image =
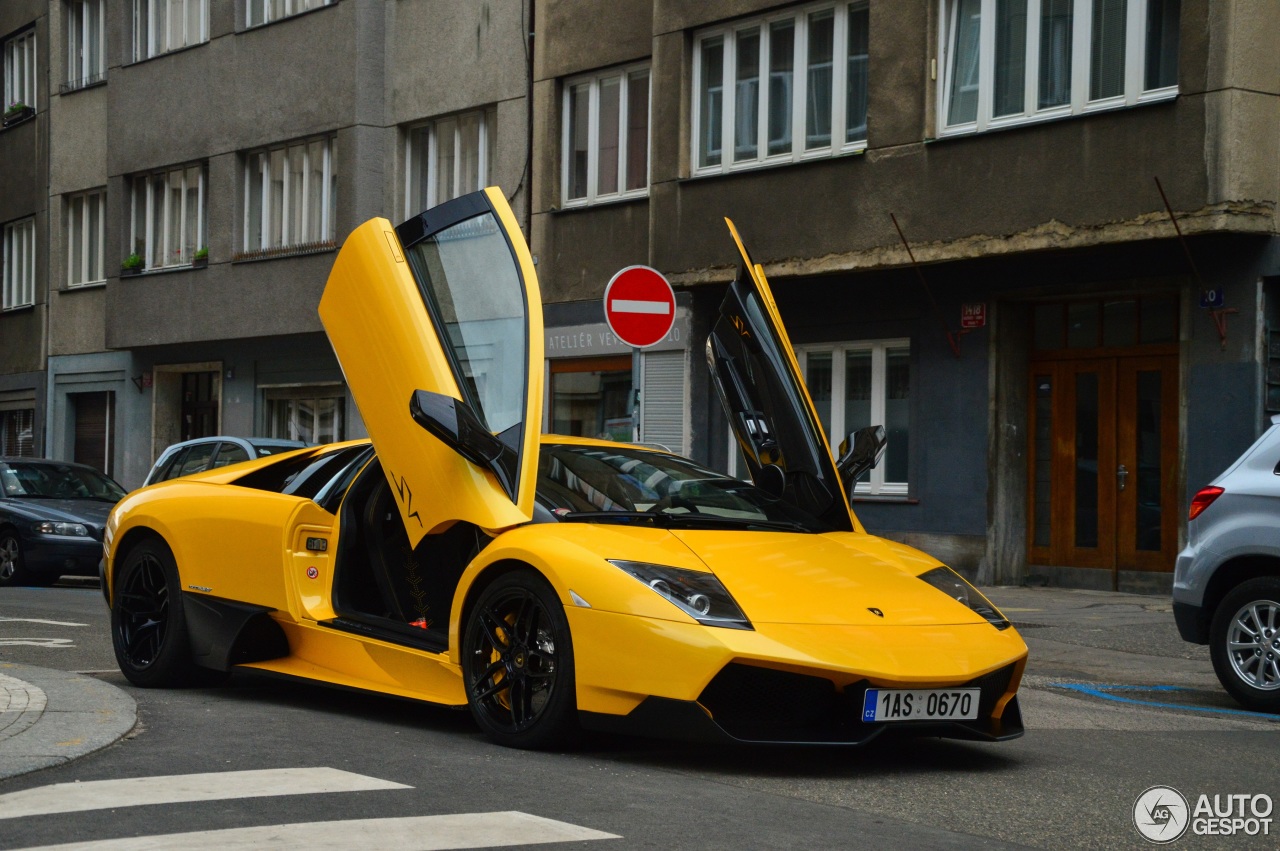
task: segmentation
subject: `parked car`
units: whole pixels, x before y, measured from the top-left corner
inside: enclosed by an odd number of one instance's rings
[[[1209,645],[1214,669],[1224,688],[1244,706],[1261,712],[1280,712],[1280,416],[1275,416],[1269,429],[1222,474],[1194,495],[1189,512],[1187,546],[1177,557],[1173,593],[1173,611],[1181,637],[1190,642]]]
[[[62,575],[98,575],[102,554],[103,530],[109,511],[126,494],[122,487],[111,479],[88,466],[61,461],[21,458],[0,458],[0,586],[53,584]]]
[[[836,461],[808,395],[764,276],[731,229],[741,266],[707,342],[708,364],[753,481],[740,481],[671,453],[606,441],[542,435],[544,330],[535,266],[502,190],[492,188],[443,203],[397,227],[374,218],[346,237],[320,300],[320,315],[371,439],[317,447],[160,483],[127,496],[108,520],[105,586],[117,663],[129,681],[146,688],[187,683],[239,666],[469,709],[481,729],[498,743],[523,748],[556,747],[581,727],[738,742],[862,744],[887,732],[998,741],[1023,735],[1017,695],[1028,649],[1009,621],[961,576],[925,553],[868,534],[853,514],[847,495],[884,450],[883,428],[861,429]]]
[[[180,442],[167,447],[156,461],[143,482],[144,486],[206,470],[302,448],[306,446],[304,442],[285,439],[256,437],[212,436]]]

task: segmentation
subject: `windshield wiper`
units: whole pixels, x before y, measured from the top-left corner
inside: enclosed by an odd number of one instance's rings
[[[624,522],[645,521],[664,526],[723,526],[747,529],[763,529],[812,533],[816,531],[798,522],[725,517],[695,512],[679,514],[659,512],[625,511],[583,511],[557,515],[561,520],[587,522]]]

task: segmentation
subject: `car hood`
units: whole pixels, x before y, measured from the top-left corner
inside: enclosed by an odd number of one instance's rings
[[[33,520],[45,520],[82,523],[100,530],[104,526],[106,518],[114,504],[99,500],[81,499],[8,499],[3,501],[3,505],[12,512]]]
[[[918,575],[941,564],[935,559],[909,547],[862,533],[801,534],[784,532],[729,533],[717,530],[672,530],[672,534],[685,544],[721,580],[752,623],[925,626],[986,623],[966,606],[918,579]]]

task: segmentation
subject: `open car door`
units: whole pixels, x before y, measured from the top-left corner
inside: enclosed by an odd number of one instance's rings
[[[320,316],[398,503],[410,545],[461,520],[491,531],[527,522],[532,517],[543,394],[543,325],[540,293],[528,247],[501,191],[493,187],[443,203],[394,228],[383,217],[364,223],[348,237],[335,262],[319,305]]]
[[[720,315],[707,341],[708,366],[753,482],[839,530],[862,530],[852,513],[822,425],[802,380],[800,370],[761,266],[753,263],[731,220],[725,219],[743,262],[721,305]]]

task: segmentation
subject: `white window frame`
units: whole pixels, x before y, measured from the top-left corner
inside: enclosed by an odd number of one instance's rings
[[[36,111],[38,94],[38,76],[36,29],[32,27],[4,42],[3,50],[4,68],[4,96],[3,109],[6,110],[17,103]]]
[[[429,121],[411,125],[405,131],[404,214],[407,219],[439,204],[439,181],[447,178],[452,188],[449,198],[453,198],[483,189],[494,182],[492,163],[496,142],[497,107],[488,107],[481,110],[473,110],[438,117]],[[464,186],[462,170],[462,122],[468,116],[478,120],[477,186]],[[439,149],[438,131],[444,122],[453,122],[453,147],[454,155],[452,175],[440,175],[437,162]],[[427,198],[420,197],[421,171],[424,162],[426,166]],[[417,150],[416,142],[425,135],[427,139],[426,151]]]
[[[301,13],[333,4],[338,0],[246,0],[245,7],[245,28],[260,26],[290,17]],[[276,6],[280,7],[279,14],[276,13]]]
[[[993,116],[995,80],[996,0],[981,0],[979,32],[979,76],[976,120],[949,125],[948,120],[956,57],[953,48],[960,0],[938,0],[939,6],[937,123],[939,137],[963,135],[1169,100],[1179,94],[1178,84],[1145,90],[1147,0],[1129,0],[1126,9],[1124,94],[1093,100],[1089,100],[1092,29],[1092,0],[1073,0],[1071,68],[1071,98],[1070,103],[1038,108],[1041,0],[1027,0],[1027,26],[1023,112],[997,117]]]
[[[35,300],[36,257],[35,239],[36,235],[35,220],[34,215],[5,225],[3,229],[3,251],[0,257],[0,309],[6,311],[33,307]]]
[[[140,61],[209,41],[209,0],[133,0],[133,35],[134,61]],[[166,22],[176,13],[182,16],[182,38],[180,43],[175,39],[171,44],[167,25],[162,32],[157,25],[158,9],[164,9]],[[187,39],[191,26],[195,22],[196,31],[192,40]]]
[[[695,34],[692,66],[691,155],[691,173],[695,176],[713,175],[811,160],[864,151],[868,147],[866,138],[836,143],[834,139],[847,137],[846,110],[848,90],[848,18],[851,10],[862,11],[868,7],[866,0],[856,2],[820,3],[787,9],[786,12],[737,21],[732,24],[701,30]],[[833,12],[831,133],[832,144],[806,150],[809,24],[811,16],[829,10]],[[769,155],[768,148],[770,44],[763,34],[773,25],[788,21],[794,23],[791,111],[791,148],[789,152]],[[760,33],[760,77],[756,157],[739,160],[732,156],[734,149],[737,56],[736,49],[738,33],[753,29]],[[704,42],[717,37],[723,38],[721,113],[721,163],[713,165],[699,166],[702,111],[702,52]]]
[[[106,191],[105,187],[65,197],[66,227],[67,287],[78,287],[104,283],[106,278],[104,257],[105,239]],[[75,221],[74,203],[78,199],[82,200],[79,223]],[[98,214],[96,227],[91,227],[92,217],[90,213],[91,206],[96,206]],[[90,264],[90,245],[96,245],[96,263]],[[75,263],[78,252],[79,263]]]
[[[332,443],[345,439],[346,422],[345,415],[347,394],[344,385],[326,382],[318,384],[261,385],[266,421],[264,432],[268,437],[302,440],[301,432],[291,431],[287,434],[276,434],[276,406],[282,404],[292,406],[302,402],[317,402],[331,400],[335,402],[333,415],[334,421]],[[320,412],[313,411],[311,434],[308,438],[313,442],[318,442]]]
[[[205,223],[207,164],[202,162],[184,164],[141,175],[135,175],[131,183],[130,245],[137,247],[141,243],[143,249],[140,253],[146,270],[184,267],[193,264],[195,253],[206,246]],[[169,181],[174,174],[180,175],[180,190],[183,200],[179,214],[178,234],[170,233],[170,221],[171,191],[164,191],[162,207],[157,209],[153,187],[159,181],[170,187]],[[186,229],[187,215],[186,199],[193,190],[196,194],[196,234],[191,257],[175,256],[172,249],[176,240],[180,244]],[[138,193],[139,181],[144,188],[143,233],[138,233]],[[195,187],[191,186],[188,171],[198,166],[198,176]]]
[[[100,81],[105,77],[106,65],[105,17],[106,11],[106,0],[66,0],[67,76],[63,91],[70,91],[88,86]],[[96,48],[97,62],[90,61]]]
[[[578,207],[599,203],[647,197],[649,193],[651,166],[652,93],[653,79],[650,63],[644,62],[567,79],[562,86],[561,195],[562,207]],[[599,173],[600,90],[603,82],[619,79],[617,191],[602,193],[598,191]],[[648,90],[646,127],[650,128],[645,145],[645,172],[643,188],[629,190],[625,188],[628,182],[627,163],[629,124],[629,90],[632,77],[645,73]],[[588,84],[588,160],[586,180],[587,191],[585,196],[570,198],[570,188],[572,149],[570,110],[572,88]]]
[[[870,352],[872,359],[872,377],[870,407],[870,425],[886,425],[887,389],[887,352],[891,349],[905,349],[910,352],[911,344],[908,338],[858,341],[798,346],[794,347],[802,376],[807,375],[808,359],[811,355],[827,355],[831,356],[832,384],[829,443],[834,453],[850,431],[846,426],[843,393],[846,382],[845,355],[850,352]],[[883,461],[871,470],[868,475],[856,484],[853,496],[864,497],[886,496],[891,497],[907,497],[909,492],[910,467],[908,458],[908,481],[896,482],[885,482],[887,466]],[[908,433],[912,432],[914,423],[908,422]],[[885,453],[894,451],[891,445]]]
[[[301,251],[333,248],[335,228],[334,215],[336,160],[336,133],[331,133],[287,142],[247,152],[244,159],[244,203],[242,227],[243,254]],[[290,233],[291,206],[299,200],[291,197],[290,182],[287,177],[290,152],[298,148],[301,152],[303,174],[300,222],[307,223],[310,217],[312,167],[311,148],[314,142],[322,142],[321,154],[320,233]],[[287,179],[283,181],[280,242],[276,244],[269,225],[272,214],[272,153],[285,150],[284,164]],[[255,245],[250,231],[251,215],[254,205],[258,207],[261,225],[261,233]],[[261,196],[255,198],[251,180],[255,169],[261,172]]]

